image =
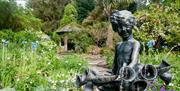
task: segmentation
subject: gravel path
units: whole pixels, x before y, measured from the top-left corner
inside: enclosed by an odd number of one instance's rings
[[[105,58],[100,55],[87,55],[86,58],[87,59],[91,69],[94,69],[98,71],[98,73],[102,74],[106,74],[109,69],[108,69],[106,61],[106,58]]]

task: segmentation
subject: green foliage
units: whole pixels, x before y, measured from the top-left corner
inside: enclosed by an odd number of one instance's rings
[[[41,21],[33,16],[30,11],[27,10],[17,6],[15,2],[13,1],[3,1],[1,0],[0,3],[0,30],[3,29],[12,29],[14,31],[28,30],[40,30],[41,25]]]
[[[31,11],[25,10],[20,10],[22,11],[18,13],[17,16],[17,22],[18,20],[21,27],[18,28],[18,30],[25,30],[36,31],[40,31],[42,26],[41,20],[37,18],[33,15]]]
[[[61,38],[60,37],[57,33],[58,32],[52,32],[51,36],[52,34],[51,39],[57,44],[59,44]]]
[[[63,13],[64,7],[69,1],[70,0],[28,0],[28,4],[29,8],[32,8],[34,13],[36,16],[44,21],[47,21],[58,20],[62,17]]]
[[[179,2],[178,1],[165,5],[167,4],[160,6],[158,9],[156,5],[151,5],[148,7],[144,9],[139,10],[136,12],[136,16],[138,21],[138,25],[137,26],[139,30],[138,30],[134,32],[135,38],[139,40],[140,41],[145,41],[152,39],[157,40],[155,39],[159,36],[161,36],[166,40],[166,44],[170,45],[171,46],[176,45],[174,44],[180,43],[180,24],[179,20],[180,20],[179,14],[180,14],[178,11],[180,6]],[[170,12],[172,13],[169,13]]]
[[[28,45],[29,41],[26,45],[25,43],[23,48],[20,44],[15,44],[11,42],[7,46],[3,46],[1,42],[0,47],[0,87],[5,88],[10,87],[14,88],[18,91],[44,91],[61,90],[66,89],[64,90],[69,90],[75,88],[73,83],[74,83],[75,78],[74,77],[80,72],[82,72],[87,65],[86,61],[81,56],[77,55],[62,56],[60,59],[57,58],[56,53],[54,49],[48,50],[44,50],[43,46],[39,46],[37,50],[36,51],[32,51],[31,49],[31,45]]]
[[[73,3],[69,3],[68,6],[67,4],[64,10],[64,14],[63,17],[60,21],[60,27],[62,27],[68,24],[72,23],[76,23],[77,21],[77,19],[76,19],[78,15],[76,9],[77,8],[75,8]]]
[[[89,34],[90,34],[90,38],[91,36],[95,45],[96,43],[96,46],[103,47],[101,46],[105,46],[105,42],[107,37],[107,27],[105,27],[109,25],[108,24],[107,22],[95,22],[97,21],[93,22],[91,23],[93,24],[86,26]]]
[[[1,37],[0,35],[0,40],[4,39],[5,40],[12,41],[10,42],[22,43],[22,41],[28,41],[26,42],[36,41],[37,37],[34,32],[33,34],[31,31],[26,31],[14,32],[10,29],[3,29],[5,30],[1,30],[0,33]]]
[[[66,70],[75,70],[81,72],[83,72],[84,68],[87,68],[88,65],[86,60],[81,58],[81,56],[77,55],[70,55],[72,56],[67,56],[61,59],[60,63],[62,68],[64,68]]]
[[[88,15],[95,7],[95,1],[93,0],[75,0],[76,8],[76,9],[78,13],[77,21],[78,20],[80,22],[82,22]]]
[[[76,46],[75,51],[78,52],[84,52],[88,51],[86,50],[89,46],[93,44],[92,38],[90,37],[89,36],[88,32],[84,31],[79,31],[82,33],[77,32],[72,34],[70,34],[72,40],[75,44],[75,48]]]
[[[28,0],[28,5],[30,9],[33,9],[33,14],[35,14],[35,16],[41,19],[42,21],[43,19],[43,24],[42,28],[43,32],[48,33],[46,34],[50,34],[51,32],[56,30],[59,26],[59,20],[62,18],[65,5],[71,0]]]
[[[114,54],[113,50],[111,50],[108,48],[102,48],[101,51],[101,56],[102,54],[105,58],[106,56],[106,61],[109,68],[112,68],[114,58]]]
[[[9,2],[0,0],[0,13],[1,11],[0,16],[0,29],[4,28],[8,28],[11,27],[11,23],[13,23],[13,19],[17,18],[12,16],[14,15],[13,14],[17,12],[18,9],[15,3],[16,2],[11,1]]]
[[[93,41],[88,32],[86,31],[88,30],[80,30],[78,31],[72,31],[71,33],[67,33],[65,34],[60,36],[60,38],[65,38],[63,37],[68,36],[69,41],[70,41],[75,44],[75,52],[82,53],[80,52],[86,53],[87,52],[87,48],[91,45],[93,45]]]
[[[124,9],[128,9],[129,5],[135,1],[136,0],[97,0],[99,5],[100,3],[102,8],[103,7],[105,8],[110,6],[112,9],[117,9],[121,10]],[[102,6],[103,4],[104,6]]]
[[[180,86],[179,81],[180,81],[179,76],[180,78],[179,74],[180,66],[179,68],[180,62],[177,60],[180,60],[180,56],[179,58],[178,55],[180,53],[176,53],[177,52],[173,53],[170,53],[169,57],[165,60],[172,66],[172,67],[170,71],[173,77],[172,80],[171,84],[174,84],[171,86],[167,86],[167,88],[176,90],[178,91],[180,89],[179,86]],[[148,64],[159,65],[161,63],[162,59],[164,59],[166,55],[164,54],[167,54],[167,51],[161,52],[155,52],[151,50],[150,50],[148,54],[144,52],[142,52],[141,56],[140,54],[140,58],[141,62],[139,63]],[[162,84],[163,84],[161,80],[157,81]]]
[[[47,21],[42,24],[42,31],[46,33],[46,34],[50,34],[49,35],[57,29],[59,25],[59,21],[57,20],[53,20],[51,21]]]

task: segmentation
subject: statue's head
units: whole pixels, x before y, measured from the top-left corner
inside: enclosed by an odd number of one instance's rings
[[[116,10],[113,12],[112,13],[111,18],[110,16],[112,26],[114,31],[117,32],[118,32],[119,35],[124,38],[128,38],[131,34],[132,32],[132,28],[136,25],[136,21],[134,16],[133,15],[130,11],[124,10],[120,11]]]

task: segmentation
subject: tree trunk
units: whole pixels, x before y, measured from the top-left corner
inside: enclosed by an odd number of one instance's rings
[[[108,26],[108,30],[107,33],[108,31],[107,35],[106,46],[111,49],[113,48],[113,33],[111,23],[109,22]]]

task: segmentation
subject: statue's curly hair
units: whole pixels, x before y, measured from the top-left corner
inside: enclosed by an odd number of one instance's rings
[[[125,10],[117,11],[119,10],[114,10],[112,13],[111,18],[110,16],[111,22],[119,24],[118,23],[118,22],[125,21],[129,21],[129,24],[133,26],[135,26],[137,22],[136,21],[135,17],[133,15],[130,11]]]

